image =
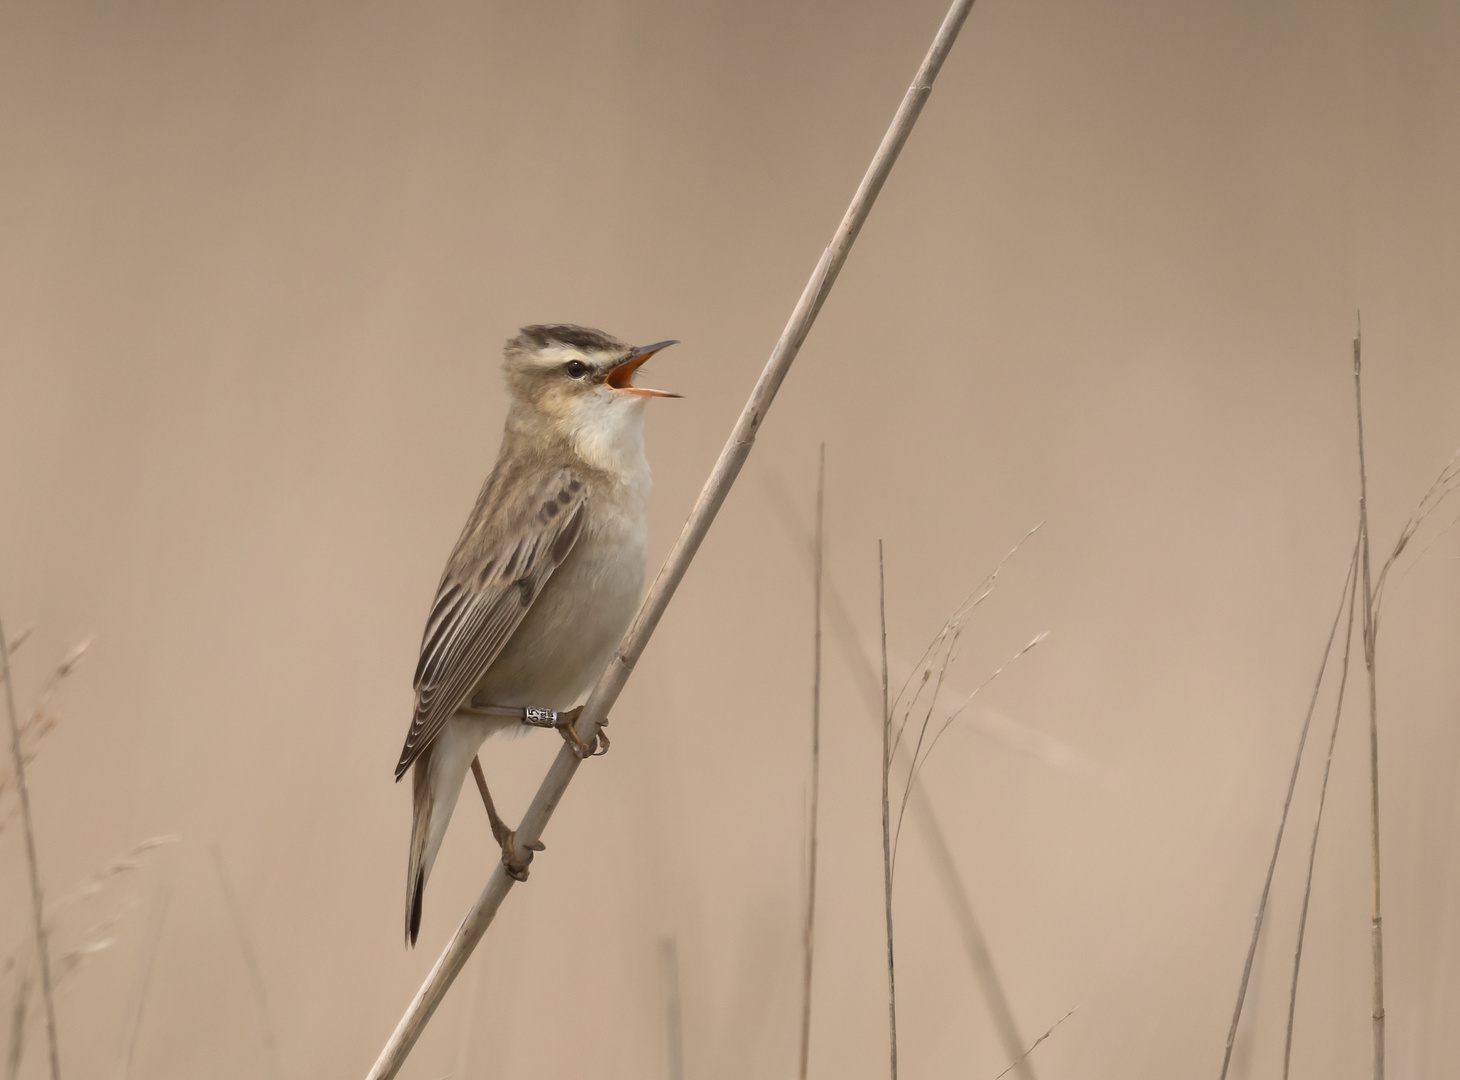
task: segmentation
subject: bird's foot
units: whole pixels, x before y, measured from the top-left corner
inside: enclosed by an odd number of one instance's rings
[[[607,753],[610,745],[609,740],[603,729],[608,722],[607,717],[599,722],[591,740],[586,741],[577,736],[576,723],[583,711],[583,705],[559,714],[555,726],[575,755],[581,760],[593,756],[601,756]]]
[[[501,861],[509,876],[520,883],[526,881],[529,875],[529,866],[536,852],[545,850],[545,844],[540,840],[529,844],[525,843],[518,845],[514,830],[503,827],[501,831],[493,830],[501,849]]]

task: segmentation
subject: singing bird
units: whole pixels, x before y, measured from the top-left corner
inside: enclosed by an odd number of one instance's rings
[[[644,407],[649,398],[680,396],[633,385],[635,370],[672,340],[635,349],[598,330],[559,323],[524,327],[505,347],[504,373],[511,400],[498,457],[447,563],[424,631],[415,678],[415,709],[395,774],[398,781],[413,767],[413,819],[407,878],[406,939],[413,946],[419,933],[423,892],[469,768],[474,770],[507,871],[523,880],[533,851],[521,850],[493,807],[476,754],[489,735],[530,722],[556,727],[581,757],[607,746],[602,733],[585,745],[571,728],[580,710],[562,713],[590,688],[633,616],[645,577],[650,474],[643,442]]]

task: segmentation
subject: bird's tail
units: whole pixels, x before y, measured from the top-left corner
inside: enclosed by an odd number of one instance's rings
[[[413,946],[417,939],[421,921],[423,892],[471,762],[481,741],[473,729],[449,723],[413,764],[413,818],[408,865],[405,927],[407,944]]]
[[[413,817],[408,862],[405,935],[408,946],[415,946],[421,921],[424,887],[431,860],[427,858],[427,842],[429,837],[432,814],[432,797],[430,778],[431,747],[427,747],[413,764]]]

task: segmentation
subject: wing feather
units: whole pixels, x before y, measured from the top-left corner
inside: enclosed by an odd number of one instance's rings
[[[447,567],[427,621],[414,681],[417,694],[414,714],[396,770],[397,780],[425,750],[496,660],[554,570],[567,558],[580,533],[586,513],[586,486],[573,469],[564,466],[541,469],[538,476],[501,462],[487,482]]]

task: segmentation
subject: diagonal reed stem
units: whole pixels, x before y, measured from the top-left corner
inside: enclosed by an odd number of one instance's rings
[[[825,447],[823,442],[819,447],[817,492],[815,515],[813,610],[812,733],[807,892],[804,938],[803,995],[799,1078],[804,1080],[808,1078],[817,875],[820,750],[820,721],[822,649],[822,589],[824,569],[824,525]]]
[[[1339,604],[1323,653],[1318,673],[1302,727],[1279,822],[1273,850],[1260,898],[1225,1047],[1220,1076],[1224,1080],[1228,1072],[1270,892],[1308,733],[1339,622],[1342,616],[1350,578],[1354,573],[1354,561],[1352,558]]]
[[[1345,583],[1348,611],[1346,632],[1340,679],[1312,836],[1294,955],[1293,971],[1290,989],[1283,1067],[1283,1080],[1288,1080],[1291,1055],[1299,975],[1318,843],[1326,797],[1349,671],[1357,586],[1356,566],[1359,548],[1357,540]],[[1344,600],[1340,600],[1340,610],[1342,614]]]
[[[0,622],[0,678],[4,683],[15,780],[17,786],[29,875],[33,918],[33,931],[40,972],[42,998],[45,1013],[51,1080],[60,1080],[59,1052],[48,944],[43,911],[43,898],[29,797],[11,674],[9,646]]]
[[[576,727],[585,740],[607,716],[649,640],[749,454],[759,428],[783,380],[811,328],[932,89],[933,84],[971,8],[974,0],[954,0],[827,249],[823,252],[680,535],[616,651],[591,692]],[[457,974],[491,922],[514,882],[503,866],[498,866],[406,1011],[368,1075],[371,1080],[387,1080],[395,1076]],[[516,831],[519,842],[529,844],[538,841],[581,762],[565,744],[552,765]],[[584,918],[591,916],[591,901],[585,900]]]

